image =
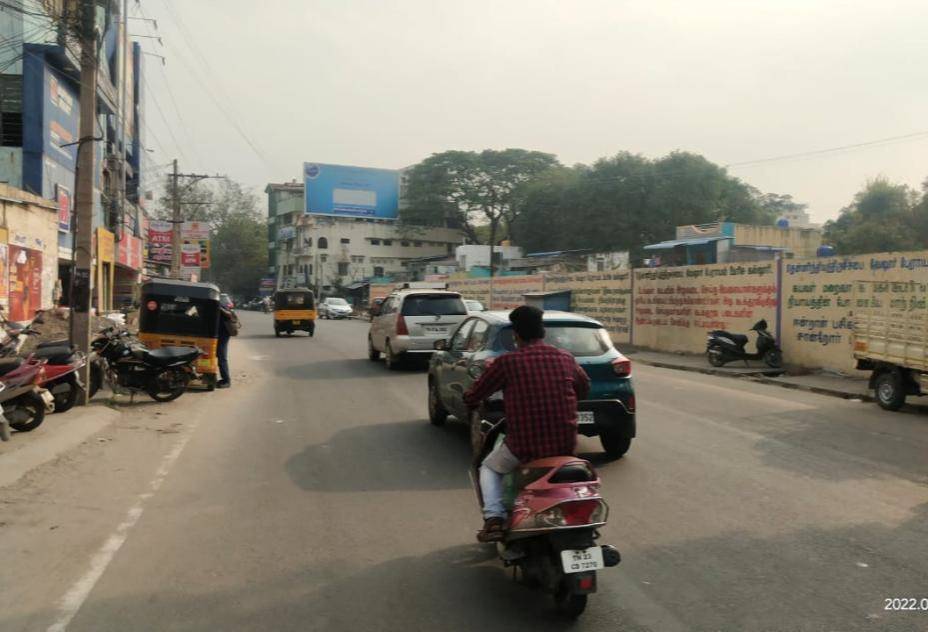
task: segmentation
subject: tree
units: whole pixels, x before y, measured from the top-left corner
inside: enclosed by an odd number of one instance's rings
[[[839,217],[826,223],[824,229],[824,240],[843,254],[862,254],[885,251],[914,250],[924,248],[928,234],[928,181],[924,186],[923,194],[920,201],[918,194],[905,184],[893,184],[883,177],[868,181],[864,189],[856,194],[851,204],[841,210]]]
[[[472,243],[488,243],[495,245],[504,229],[512,237],[521,210],[526,207],[520,202],[526,184],[542,173],[559,164],[552,154],[520,149],[486,150],[480,152],[448,151],[433,155],[408,170],[404,199],[405,205],[400,216],[403,223],[445,226],[461,229]],[[483,225],[488,226],[489,236],[482,240],[477,228]]]
[[[675,152],[654,161],[626,151],[600,160],[590,166],[581,165],[547,171],[524,188],[522,215],[517,224],[522,246],[529,251],[541,251],[589,248],[595,250],[629,250],[634,257],[640,254],[644,245],[673,238],[676,226],[721,221],[768,224],[775,218],[774,212],[760,203],[757,191],[701,156],[685,152]]]

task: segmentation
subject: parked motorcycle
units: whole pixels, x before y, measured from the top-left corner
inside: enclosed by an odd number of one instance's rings
[[[747,335],[731,333],[723,330],[713,330],[708,333],[706,354],[709,362],[712,366],[720,367],[729,362],[736,360],[763,360],[770,368],[782,368],[782,352],[773,335],[769,333],[766,320],[761,319],[750,329],[757,333],[756,352],[747,351],[746,346],[749,340]]]
[[[51,392],[55,401],[55,408],[53,412],[60,413],[70,410],[77,402],[84,387],[80,379],[80,369],[86,365],[86,355],[75,348],[66,341],[51,341],[44,343],[40,343],[34,353],[34,357],[46,360],[45,371],[45,380],[39,384]]]
[[[128,332],[110,328],[101,332],[92,342],[90,397],[94,396],[105,380],[116,393],[146,393],[157,402],[167,402],[179,398],[186,390],[190,381],[199,378],[193,364],[202,353],[200,349],[190,346],[170,346],[152,350],[132,338]]]
[[[559,456],[540,459],[525,464],[505,478],[506,502],[511,512],[502,541],[497,543],[498,556],[506,567],[512,566],[521,571],[523,583],[541,588],[552,595],[558,611],[573,619],[584,612],[590,594],[597,590],[596,571],[619,564],[621,559],[619,551],[611,545],[596,545],[600,528],[606,524],[609,508],[600,493],[601,482],[591,463],[576,456]],[[483,443],[474,463],[471,475],[480,507],[483,503],[479,483],[479,466],[495,444],[502,440],[505,420],[494,423],[484,420],[480,427]]]
[[[45,361],[31,356],[27,359],[13,358],[0,360],[0,381],[3,385],[0,395],[0,405],[3,411],[3,416],[11,428],[21,432],[27,432],[39,427],[44,420],[45,414],[54,410],[54,398],[50,392],[39,385],[45,378]]]

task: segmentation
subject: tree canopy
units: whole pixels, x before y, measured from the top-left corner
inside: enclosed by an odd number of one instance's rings
[[[921,195],[906,185],[893,183],[884,178],[878,178],[868,182],[864,188],[855,195],[851,204],[841,210],[839,217],[826,223],[824,229],[824,240],[842,254],[861,254],[885,251],[921,250],[928,242],[928,181],[924,183]]]
[[[755,224],[769,224],[774,221],[786,196],[765,197],[759,192],[700,155],[677,151],[654,161],[625,151],[612,157],[600,159],[591,166],[579,165],[569,168],[550,169],[523,188],[516,226],[521,245],[528,251],[541,251],[588,248],[599,250],[629,250],[636,256],[646,244],[673,238],[677,225],[708,223],[721,220]]]
[[[477,152],[455,150],[434,154],[413,167],[407,172],[403,207],[399,218],[405,223],[460,228],[472,243],[495,243],[504,230],[511,236],[520,213],[525,207],[520,202],[524,185],[549,169],[559,164],[553,155],[524,149],[506,149]],[[489,227],[487,238],[483,240],[478,228],[481,224]]]

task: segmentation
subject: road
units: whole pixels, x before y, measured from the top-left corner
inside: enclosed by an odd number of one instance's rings
[[[928,596],[928,416],[915,409],[892,415],[873,406],[731,379],[635,366],[640,434],[626,459],[603,462],[596,439],[581,439],[581,449],[597,461],[612,514],[603,539],[621,548],[623,563],[601,573],[600,590],[579,622],[572,625],[554,616],[547,599],[516,584],[474,537],[480,518],[466,472],[470,453],[464,425],[431,427],[426,420],[424,373],[418,369],[392,373],[365,358],[366,323],[321,321],[315,337],[273,338],[270,316],[244,312],[244,334],[233,342],[234,388],[209,394],[191,393],[170,404],[141,403],[101,435],[0,493],[0,630],[136,631],[141,630],[647,630],[820,631],[928,629],[928,612],[884,611],[884,598]]]

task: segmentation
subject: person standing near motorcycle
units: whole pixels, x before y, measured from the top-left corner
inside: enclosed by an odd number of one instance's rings
[[[497,541],[502,538],[507,514],[503,501],[503,477],[523,463],[544,457],[574,454],[577,438],[577,401],[586,397],[590,387],[590,379],[570,353],[544,343],[543,310],[530,306],[520,306],[510,313],[517,350],[497,358],[464,395],[465,404],[474,409],[497,391],[503,390],[506,421],[506,440],[492,450],[480,467],[480,485],[484,503],[484,528],[477,536],[480,541]]]
[[[217,388],[229,388],[231,385],[231,378],[229,370],[228,353],[229,341],[232,336],[237,336],[241,326],[238,318],[233,309],[232,302],[220,304],[219,325],[217,351],[217,357],[220,375],[220,379],[217,383]]]

